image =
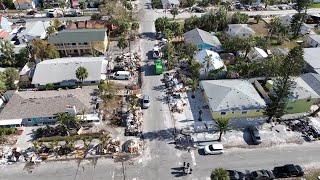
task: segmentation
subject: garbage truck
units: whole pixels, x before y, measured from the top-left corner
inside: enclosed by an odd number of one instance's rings
[[[156,60],[155,63],[155,69],[156,75],[158,75],[162,74],[163,69],[163,65],[161,60]]]

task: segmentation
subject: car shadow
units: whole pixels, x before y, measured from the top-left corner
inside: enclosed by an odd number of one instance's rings
[[[243,132],[243,138],[247,145],[254,145],[254,144],[250,135],[249,131],[246,129],[244,129]]]
[[[198,149],[198,153],[199,155],[204,156],[206,155],[203,148],[199,148],[201,149]]]

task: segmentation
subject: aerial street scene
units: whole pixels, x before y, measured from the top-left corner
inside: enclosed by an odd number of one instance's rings
[[[2,0],[0,4],[0,180],[241,180],[320,180],[320,0]]]

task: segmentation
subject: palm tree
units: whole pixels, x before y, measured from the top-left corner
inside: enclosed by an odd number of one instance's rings
[[[76,70],[76,75],[77,79],[79,79],[83,85],[84,79],[86,79],[88,76],[88,72],[86,68],[81,66]]]
[[[56,30],[53,26],[49,26],[46,30],[48,34],[49,35],[50,35],[56,32]]]
[[[256,43],[254,39],[252,38],[254,37],[250,37],[248,38],[244,41],[245,55],[244,57],[247,58],[248,53],[250,52],[253,47],[255,47]]]
[[[195,78],[193,78],[189,83],[189,85],[192,91],[192,95],[191,98],[195,98],[195,92],[198,85],[198,80]]]
[[[191,65],[189,67],[190,72],[191,72],[193,77],[199,77],[200,69],[202,68],[202,64],[197,61],[193,58],[192,58],[190,63]]]
[[[33,142],[33,147],[35,151],[36,152],[37,152],[40,146],[40,143],[37,141],[33,141],[32,144]]]
[[[281,26],[281,21],[280,17],[276,16],[277,17],[273,17],[270,22],[269,24],[271,29],[269,31],[269,35],[268,39],[270,39],[274,33],[278,33],[279,29]]]
[[[213,170],[210,177],[211,177],[211,180],[230,180],[229,174],[227,170],[223,168],[217,168]]]
[[[170,12],[173,16],[173,20],[175,20],[176,15],[178,15],[179,11],[178,12],[178,8],[174,7],[176,8],[172,8],[170,11]]]
[[[215,127],[217,127],[220,133],[218,141],[221,141],[222,135],[222,134],[226,134],[226,132],[231,130],[230,128],[230,124],[228,119],[224,118],[220,118],[217,120],[215,120],[216,124]]]
[[[212,65],[212,55],[208,55],[210,56],[206,56],[204,59],[205,67],[205,73],[207,79],[209,75],[209,69]]]

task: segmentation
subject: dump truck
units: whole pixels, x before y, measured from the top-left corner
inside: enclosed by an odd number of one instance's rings
[[[156,60],[155,63],[155,71],[157,75],[163,74],[162,73],[163,69],[163,65],[161,60]]]

